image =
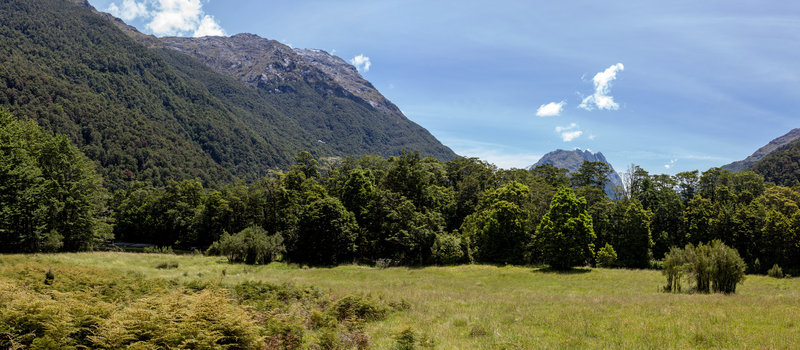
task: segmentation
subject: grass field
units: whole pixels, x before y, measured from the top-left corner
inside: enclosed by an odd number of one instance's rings
[[[23,264],[52,267],[57,279],[61,268],[86,267],[183,285],[198,280],[232,286],[247,281],[263,281],[316,287],[335,296],[362,294],[380,300],[405,303],[410,306],[405,310],[391,312],[387,318],[366,324],[363,329],[376,349],[395,348],[397,335],[404,330],[412,330],[417,346],[447,349],[616,348],[796,348],[800,341],[800,279],[776,279],[760,276],[748,276],[735,295],[669,294],[659,291],[666,279],[657,271],[610,269],[577,270],[569,273],[555,273],[528,267],[471,265],[450,267],[404,268],[376,268],[360,266],[343,266],[332,268],[306,268],[276,263],[264,266],[229,265],[224,258],[183,255],[116,253],[79,253],[75,254],[0,256],[0,267]],[[166,262],[177,262],[178,268],[160,269],[155,267]]]

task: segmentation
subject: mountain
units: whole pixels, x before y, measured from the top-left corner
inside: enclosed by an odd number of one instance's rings
[[[771,141],[743,160],[734,162],[721,167],[722,169],[730,171],[739,171],[747,169],[758,161],[777,150],[783,146],[787,145],[800,138],[800,128],[796,128],[786,134]]]
[[[264,176],[271,169],[288,168],[297,152],[306,150],[318,157],[345,156],[372,153],[387,156],[399,154],[403,149],[415,150],[446,160],[456,156],[421,127],[394,111],[390,102],[378,99],[376,89],[358,95],[349,91],[369,82],[342,76],[349,83],[337,82],[335,74],[320,68],[325,63],[311,63],[300,54],[275,42],[275,52],[286,55],[275,72],[287,79],[265,81],[258,85],[244,84],[240,77],[222,74],[196,56],[182,53],[154,37],[141,34],[120,20],[97,11],[84,0],[0,0],[0,105],[19,117],[33,119],[49,131],[67,135],[97,166],[110,188],[121,188],[134,179],[161,186],[169,180],[199,178],[208,186]],[[269,53],[256,51],[250,56],[260,59]],[[230,41],[252,38],[246,35]]]
[[[788,187],[800,186],[800,139],[797,139],[776,149],[748,167],[749,169],[763,176],[765,181]]]
[[[239,34],[229,37],[180,38],[176,37],[159,38],[163,45],[196,58],[218,73],[231,77],[262,92],[269,104],[284,114],[292,116],[318,140],[333,147],[335,151],[344,154],[356,154],[373,153],[384,155],[396,155],[403,149],[413,150],[445,160],[453,159],[456,155],[448,148],[440,143],[426,130],[406,118],[401,111],[358,73],[357,69],[340,58],[320,50],[293,49],[286,45],[251,34]]]
[[[612,172],[609,176],[609,184],[606,185],[605,192],[610,196],[614,195],[616,186],[623,186],[621,178],[601,152],[593,153],[588,150],[584,151],[577,149],[571,151],[560,149],[547,153],[536,163],[529,168],[532,169],[540,165],[550,164],[558,168],[568,169],[571,172],[577,172],[584,161],[597,162],[602,162],[607,164],[612,168]]]

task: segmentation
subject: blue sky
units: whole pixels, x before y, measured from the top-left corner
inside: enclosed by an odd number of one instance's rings
[[[194,35],[252,33],[296,47],[322,49],[360,65],[361,73],[413,120],[424,127],[460,155],[479,157],[503,167],[526,167],[551,150],[580,148],[601,151],[618,171],[634,163],[653,173],[674,173],[717,166],[745,158],[762,145],[800,125],[800,3],[792,1],[491,1],[344,0],[336,1],[174,0],[89,0],[99,10],[111,12],[148,34],[190,36]]]

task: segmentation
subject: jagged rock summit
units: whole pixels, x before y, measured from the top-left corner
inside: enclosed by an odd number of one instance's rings
[[[610,183],[605,187],[605,192],[610,196],[614,195],[616,186],[623,186],[621,178],[601,152],[593,153],[587,149],[583,151],[579,149],[571,150],[566,150],[558,149],[558,150],[547,153],[536,163],[529,168],[532,169],[540,165],[548,164],[560,168],[566,169],[570,172],[577,172],[584,161],[597,162],[607,163],[612,170],[612,172],[609,176]]]
[[[732,171],[740,171],[748,168],[768,155],[774,152],[783,146],[787,145],[800,138],[800,128],[795,128],[786,134],[771,141],[767,144],[756,151],[754,153],[743,160],[734,162],[721,167],[722,169]]]

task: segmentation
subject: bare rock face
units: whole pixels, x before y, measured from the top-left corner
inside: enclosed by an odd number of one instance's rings
[[[548,164],[560,168],[567,169],[570,173],[577,172],[584,161],[597,162],[602,162],[608,164],[612,171],[609,175],[609,183],[606,187],[605,192],[611,197],[614,193],[615,187],[623,185],[621,178],[601,152],[593,153],[587,150],[583,151],[576,149],[571,151],[558,149],[558,150],[547,153],[536,163],[529,168],[532,169],[540,165]]]
[[[309,49],[294,49],[277,41],[267,39],[251,34],[238,34],[230,37],[210,37],[194,38],[172,37],[159,38],[164,46],[183,52],[197,58],[219,73],[233,77],[250,86],[260,88],[273,93],[280,93],[289,88],[285,83],[296,81],[304,81],[322,93],[339,95],[348,94],[358,98],[381,112],[391,114],[400,114],[399,109],[378,92],[373,85],[363,78],[354,67],[342,59],[321,50]]]
[[[307,63],[322,71],[334,81],[350,93],[362,99],[374,108],[387,113],[400,113],[399,109],[392,103],[379,93],[375,87],[361,76],[355,67],[337,56],[332,55],[322,50],[310,49],[295,49],[295,52],[299,54]]]
[[[800,128],[796,128],[786,134],[771,141],[767,144],[756,151],[754,153],[743,160],[734,162],[721,167],[722,169],[732,171],[740,171],[748,168],[766,156],[784,146],[800,138]]]

